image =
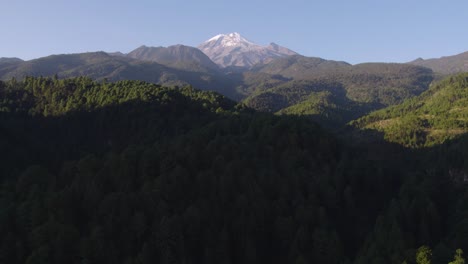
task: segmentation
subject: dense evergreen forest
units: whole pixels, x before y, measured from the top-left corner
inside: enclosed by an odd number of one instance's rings
[[[196,90],[191,87],[169,88],[138,81],[96,82],[84,77],[68,79],[29,77],[22,80],[0,81],[0,176],[0,263],[117,263],[134,264],[163,263],[344,263],[368,264],[419,263],[463,263],[463,249],[468,249],[468,203],[467,176],[468,138],[462,136],[428,148],[412,149],[378,140],[360,144],[335,136],[307,117],[260,113],[238,104],[216,93]]]

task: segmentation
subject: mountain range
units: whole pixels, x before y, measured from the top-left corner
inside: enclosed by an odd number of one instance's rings
[[[298,114],[316,116],[321,120],[331,120],[337,125],[342,125],[369,112],[400,103],[425,91],[434,79],[447,74],[468,70],[468,53],[437,59],[420,59],[407,63],[365,63],[354,65],[341,61],[336,61],[315,57],[307,57],[273,43],[267,46],[262,46],[249,41],[238,33],[218,35],[200,44],[198,48],[181,45],[175,45],[167,47],[154,47],[142,46],[128,53],[117,52],[113,53],[100,52],[54,55],[28,61],[15,58],[0,58],[0,79],[7,80],[13,77],[21,79],[27,76],[51,76],[56,75],[60,78],[79,76],[87,76],[97,80],[140,80],[168,86],[184,86],[191,85],[197,88],[215,91],[258,110],[274,112],[280,114]]]
[[[228,87],[232,82],[226,78],[219,78],[220,74],[217,69],[212,70],[201,68],[199,63],[196,69],[184,70],[182,66],[175,68],[151,61],[134,59],[123,55],[110,54],[103,52],[90,52],[88,53],[53,55],[28,61],[0,62],[0,79],[5,80],[13,78],[22,79],[27,76],[52,76],[56,75],[60,78],[66,78],[80,76],[86,76],[98,80],[102,80],[106,79],[111,81],[126,80],[138,80],[170,86],[181,86],[192,85],[195,87],[202,87],[206,90],[213,90],[233,98],[235,97]]]

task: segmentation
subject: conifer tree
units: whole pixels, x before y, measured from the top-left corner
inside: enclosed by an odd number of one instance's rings
[[[457,249],[455,255],[454,254],[454,259],[451,263],[450,261],[449,264],[464,264],[465,262],[465,260],[462,255],[463,255],[463,250],[461,249]]]

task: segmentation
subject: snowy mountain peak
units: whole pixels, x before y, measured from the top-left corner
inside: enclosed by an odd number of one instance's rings
[[[243,45],[256,45],[254,44],[243,37],[238,33],[236,32],[232,32],[234,33],[225,34],[221,34],[217,35],[202,44],[206,44],[211,43],[211,45],[218,45],[226,47],[236,46]]]
[[[262,46],[249,41],[237,32],[227,34],[220,34],[213,37],[198,46],[198,48],[206,54],[212,60],[221,67],[235,66],[244,67],[250,67],[258,63],[266,63],[277,57],[282,57],[296,54],[297,53],[273,43],[268,46]]]

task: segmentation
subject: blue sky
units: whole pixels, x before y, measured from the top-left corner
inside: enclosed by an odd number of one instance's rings
[[[23,59],[31,59],[52,54],[73,53],[104,50],[128,52],[141,45],[154,46],[166,46],[176,44],[195,46],[219,33],[238,32],[251,41],[265,45],[273,42],[287,47],[304,55],[356,63],[372,61],[393,62],[405,62],[419,57],[428,58],[452,55],[468,50],[468,0],[439,1],[405,0],[330,0],[324,1],[305,0],[271,1],[257,0],[205,0],[192,1],[172,0],[126,0],[77,0],[73,1],[45,0],[0,0],[0,57],[19,57]]]

